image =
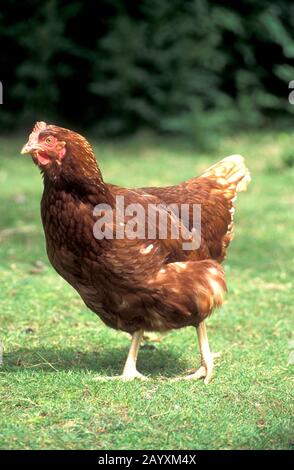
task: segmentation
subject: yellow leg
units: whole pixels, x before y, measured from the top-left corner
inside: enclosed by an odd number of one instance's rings
[[[122,377],[125,380],[131,380],[136,378],[145,379],[145,378],[142,374],[137,371],[136,366],[136,365],[138,354],[139,349],[143,335],[143,330],[139,330],[132,335],[132,340],[130,348],[123,372]]]
[[[204,321],[198,325],[197,330],[198,339],[201,358],[201,365],[199,369],[195,373],[191,374],[186,377],[188,379],[195,379],[204,378],[204,382],[206,385],[210,382],[212,375],[214,363],[213,361],[214,357],[219,357],[221,353],[211,353],[209,346],[207,333],[206,328]]]

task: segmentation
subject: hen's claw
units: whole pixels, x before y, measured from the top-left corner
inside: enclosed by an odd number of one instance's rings
[[[216,353],[211,353],[209,359],[204,360],[203,358],[202,361],[201,365],[198,370],[197,369],[194,373],[187,375],[189,376],[187,376],[183,378],[187,380],[204,378],[204,385],[208,385],[212,377],[213,368],[214,364],[214,358],[216,358],[220,357],[221,353],[220,352]]]
[[[147,380],[147,377],[146,377],[142,374],[136,370],[135,371],[124,373],[120,376],[121,379],[125,381],[130,381],[135,379],[146,380]]]

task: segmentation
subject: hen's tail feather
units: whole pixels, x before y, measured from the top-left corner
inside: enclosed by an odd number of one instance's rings
[[[215,179],[220,185],[226,187],[228,192],[227,195],[231,196],[230,192],[237,192],[246,191],[247,187],[251,180],[250,173],[248,169],[245,165],[244,158],[240,155],[232,155],[225,158],[212,166],[205,171],[201,176]]]
[[[201,177],[216,181],[219,188],[216,192],[220,192],[224,196],[228,203],[228,208],[230,215],[230,221],[227,227],[227,231],[223,238],[223,248],[221,256],[222,260],[225,256],[227,247],[234,237],[234,214],[235,210],[234,203],[237,197],[238,192],[246,191],[247,187],[251,180],[250,173],[245,164],[244,158],[240,155],[231,155],[218,162],[206,170],[201,176]]]

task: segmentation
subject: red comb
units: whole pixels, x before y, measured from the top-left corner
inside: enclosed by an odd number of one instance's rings
[[[40,122],[36,122],[36,123],[33,129],[33,132],[40,131],[46,129],[47,125],[45,122],[41,121]]]
[[[45,122],[41,121],[37,122],[36,123],[30,135],[29,134],[29,138],[28,142],[33,143],[33,142],[37,142],[38,140],[39,133],[47,128],[47,124]]]

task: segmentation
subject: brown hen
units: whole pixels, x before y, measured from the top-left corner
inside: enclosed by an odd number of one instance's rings
[[[200,176],[175,186],[160,188],[128,189],[105,183],[103,179],[90,144],[78,133],[39,121],[35,126],[22,152],[30,154],[43,175],[44,189],[41,205],[41,212],[49,260],[57,272],[76,289],[88,307],[92,310],[110,327],[128,332],[132,335],[132,343],[122,377],[128,379],[142,376],[136,369],[138,350],[144,331],[158,331],[162,332],[187,326],[195,326],[197,330],[201,356],[201,366],[190,378],[205,378],[205,383],[209,383],[213,368],[213,355],[210,351],[204,322],[215,307],[221,306],[226,288],[224,273],[219,263],[223,260],[233,235],[233,205],[237,192],[245,190],[250,178],[241,156],[228,157],[210,168]],[[116,201],[123,196],[125,207],[134,204],[139,205],[147,216],[143,221],[135,224],[140,236],[125,236],[132,218],[130,213],[121,212]],[[104,218],[103,233],[95,233],[98,217],[97,207],[104,208],[103,217],[111,210],[112,219]],[[167,207],[172,204],[188,204],[188,220]],[[201,229],[195,230],[192,214],[194,205],[201,206]],[[166,219],[166,234],[162,237],[160,231],[160,214]],[[179,229],[178,237],[174,236],[173,228],[177,225]],[[112,238],[105,235],[111,227]],[[183,249],[188,239],[190,249]],[[149,227],[155,230],[150,238]]]

